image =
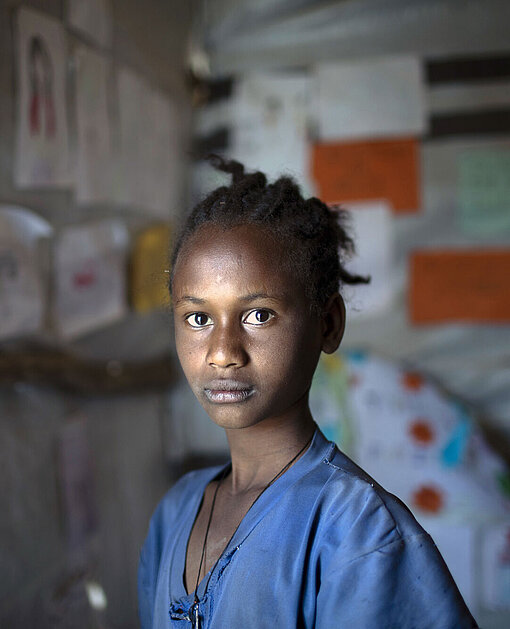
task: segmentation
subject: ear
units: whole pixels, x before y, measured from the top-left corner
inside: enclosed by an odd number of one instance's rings
[[[338,348],[343,337],[345,326],[346,314],[344,301],[338,292],[330,297],[323,310],[322,317],[322,351],[328,354],[335,352]]]

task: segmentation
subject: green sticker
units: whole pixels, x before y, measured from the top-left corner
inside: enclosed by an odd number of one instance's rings
[[[479,149],[463,153],[459,156],[458,169],[459,204],[459,219],[461,228],[465,233],[482,236],[491,236],[498,235],[504,232],[510,232],[510,149],[486,150]]]

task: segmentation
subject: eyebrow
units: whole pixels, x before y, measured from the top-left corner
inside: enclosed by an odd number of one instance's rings
[[[270,295],[266,293],[261,292],[257,293],[252,293],[239,297],[240,301],[248,303],[255,300],[260,299],[267,299],[273,301],[277,301],[280,299],[278,297]],[[206,300],[201,298],[190,295],[184,295],[175,301],[175,306],[183,302],[187,302],[198,305],[203,305],[207,303]]]
[[[261,299],[268,299],[274,301],[278,300],[278,297],[270,295],[266,293],[258,292],[260,293],[251,293],[242,297],[240,297],[240,301],[247,302],[256,301],[254,300]]]
[[[190,302],[194,304],[201,305],[205,304],[206,300],[196,297],[189,295],[184,295],[175,301],[175,305],[179,304],[182,302]]]

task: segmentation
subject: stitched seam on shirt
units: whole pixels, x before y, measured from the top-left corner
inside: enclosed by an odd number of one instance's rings
[[[398,539],[390,541],[366,552],[357,556],[351,558],[342,563],[340,566],[333,568],[333,573],[337,570],[342,569],[346,566],[354,562],[369,556],[373,554],[381,551],[388,547],[397,543],[405,542],[410,541],[416,539],[422,538],[426,541],[430,536],[426,533],[421,533],[415,535],[400,537]]]
[[[314,510],[316,505],[322,496],[326,491],[326,489],[334,477],[334,472],[331,472],[329,477],[324,483],[314,503]],[[322,517],[317,529],[317,533],[323,530],[324,527],[329,525],[325,520],[327,519]],[[336,466],[329,464],[332,468],[336,470],[341,469]],[[336,444],[332,444],[332,448],[333,450]],[[327,459],[324,459],[323,462],[328,463]],[[340,470],[347,474],[346,470]]]
[[[325,457],[322,462],[327,464],[336,469],[340,469],[339,467],[332,463],[330,459],[334,450],[335,450],[336,444],[332,442],[330,442],[329,448],[327,452]]]

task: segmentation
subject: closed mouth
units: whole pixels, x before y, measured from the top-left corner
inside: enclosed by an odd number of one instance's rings
[[[227,403],[237,403],[245,401],[255,393],[255,389],[251,384],[229,379],[222,379],[210,382],[204,389],[204,393],[206,397],[210,402],[222,404]]]

